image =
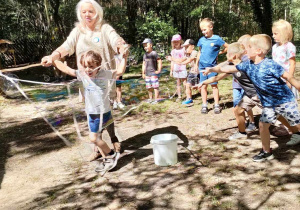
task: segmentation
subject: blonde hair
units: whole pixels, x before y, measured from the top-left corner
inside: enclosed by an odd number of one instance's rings
[[[253,46],[257,49],[261,49],[263,54],[267,55],[266,54],[268,53],[272,46],[272,42],[271,37],[265,34],[259,34],[251,37],[249,41],[251,45],[252,46]]]
[[[272,28],[273,29],[277,29],[280,36],[280,42],[284,44],[287,42],[291,41],[293,37],[293,32],[292,27],[290,23],[284,20],[280,19],[280,20],[274,22]]]
[[[103,10],[101,6],[94,0],[80,0],[76,7],[76,12],[78,21],[80,21],[75,25],[77,26],[84,31],[85,31],[86,27],[85,23],[81,16],[81,7],[84,3],[88,3],[92,4],[93,7],[96,13],[93,19],[96,19],[95,26],[95,30],[100,30],[101,27],[103,23]]]
[[[242,43],[238,42],[235,42],[229,45],[228,46],[227,54],[228,53],[232,55],[237,55],[237,57],[239,57],[243,54],[245,53],[245,48]]]
[[[249,44],[249,41],[251,37],[251,35],[247,34],[246,34],[242,36],[238,39],[237,43],[238,42],[244,45],[245,46]]]
[[[101,55],[98,53],[92,50],[88,50],[90,51],[87,51],[81,55],[80,59],[80,63],[83,67],[87,65],[85,64],[96,64],[96,66],[100,66],[102,61]]]
[[[201,25],[206,24],[208,24],[213,27],[214,26],[214,22],[209,18],[207,18],[201,19],[200,17],[199,21],[199,25],[201,28]]]

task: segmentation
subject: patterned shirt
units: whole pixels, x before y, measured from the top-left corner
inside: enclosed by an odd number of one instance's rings
[[[249,60],[241,63],[236,66],[237,70],[241,71],[246,73],[254,85],[260,99],[262,103],[263,107],[274,107],[278,105],[293,101],[295,100],[294,96],[291,90],[281,78],[285,70],[281,66],[271,59],[266,58],[257,64],[253,64],[253,62]]]
[[[171,54],[172,58],[176,59],[180,59],[185,58],[185,49],[183,48],[179,49],[173,49],[171,52]],[[179,72],[186,71],[186,65],[183,65],[174,63],[174,69],[172,69],[176,72]]]
[[[272,48],[272,56],[273,60],[283,67],[285,70],[285,71],[289,72],[290,65],[289,60],[291,58],[295,57],[296,55],[296,48],[291,42],[287,42],[287,43],[280,45],[277,42]]]

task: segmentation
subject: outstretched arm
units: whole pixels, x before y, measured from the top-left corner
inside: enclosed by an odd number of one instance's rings
[[[284,79],[285,79],[293,86],[299,91],[300,91],[300,82],[293,77],[294,76],[289,73],[285,71],[282,76]]]
[[[224,78],[229,76],[231,74],[224,73],[220,73],[222,74],[219,74],[216,76],[210,78],[204,81],[198,85],[199,88],[203,86],[204,85],[208,85],[208,84],[216,82]]]
[[[228,61],[224,61],[226,62],[223,62],[214,67],[210,67],[206,68],[204,72],[202,73],[205,75],[206,75],[212,72],[223,73],[221,70],[221,67],[227,66],[229,64]]]
[[[72,76],[76,77],[76,73],[75,70],[69,67],[62,62],[58,60],[54,60],[54,64],[57,68],[58,69],[63,72],[71,76]]]

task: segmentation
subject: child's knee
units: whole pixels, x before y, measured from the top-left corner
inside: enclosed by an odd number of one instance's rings
[[[217,84],[213,84],[215,85],[211,85],[212,89],[218,89],[218,88]]]
[[[91,143],[96,144],[98,136],[97,133],[92,133],[92,131],[89,135],[89,139]]]

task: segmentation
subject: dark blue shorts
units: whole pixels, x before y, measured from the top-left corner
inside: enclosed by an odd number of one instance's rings
[[[100,130],[101,131],[106,127],[113,122],[113,119],[110,111],[108,112],[103,114],[102,125],[100,129],[100,114],[89,114],[88,117],[88,124],[90,132],[96,133]]]

